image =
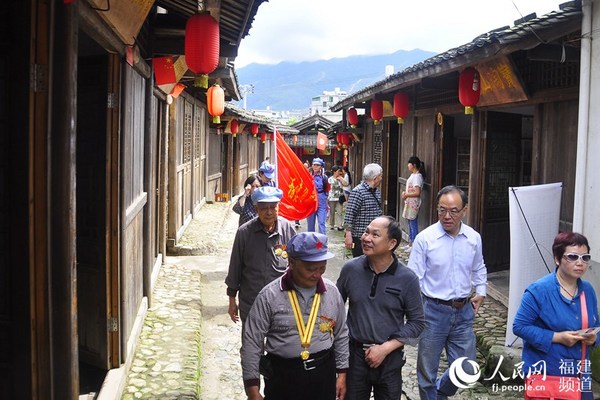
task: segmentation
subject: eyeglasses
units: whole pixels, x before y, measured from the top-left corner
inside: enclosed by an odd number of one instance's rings
[[[563,256],[567,261],[572,263],[576,262],[580,260],[585,263],[589,263],[591,259],[591,255],[589,254],[584,254],[568,253]]]
[[[445,216],[447,212],[448,213],[449,213],[452,218],[459,216],[460,212],[462,212],[463,211],[465,207],[458,209],[454,208],[449,210],[442,207],[438,207],[437,210],[439,216]]]

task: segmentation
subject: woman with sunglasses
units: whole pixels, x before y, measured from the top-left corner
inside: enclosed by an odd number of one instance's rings
[[[581,399],[592,399],[591,378],[591,369],[589,363],[589,354],[592,348],[598,344],[598,337],[593,329],[586,329],[600,326],[596,294],[591,284],[581,279],[587,270],[591,261],[590,250],[587,238],[579,233],[569,232],[561,232],[555,237],[552,249],[556,268],[554,272],[545,276],[528,286],[523,296],[513,324],[513,333],[523,339],[522,361],[524,362],[522,370],[526,378],[529,374],[553,376],[561,382],[565,382],[565,377],[575,377],[571,384],[556,385],[557,390],[567,392],[581,391]],[[546,389],[551,386],[549,382],[541,382],[542,376],[536,381],[545,384],[539,385],[534,380],[526,392],[526,398],[542,394],[528,391],[542,386]]]

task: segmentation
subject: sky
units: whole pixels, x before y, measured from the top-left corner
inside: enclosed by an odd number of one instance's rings
[[[295,62],[323,60],[354,55],[388,54],[400,50],[418,49],[440,53],[469,42],[479,35],[504,26],[513,26],[515,20],[534,12],[539,16],[558,9],[565,0],[364,0],[270,0],[261,4],[248,35],[241,42],[235,64],[238,69],[251,63],[274,64],[284,61]]]

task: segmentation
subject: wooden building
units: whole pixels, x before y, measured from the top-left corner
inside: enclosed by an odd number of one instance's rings
[[[562,3],[560,10],[538,17],[534,14],[507,26],[480,35],[471,42],[425,60],[349,96],[332,107],[332,111],[345,110],[343,126],[347,126],[346,113],[350,107],[366,109],[354,131],[361,139],[351,150],[352,169],[359,172],[366,163],[379,162],[384,168],[384,213],[400,218],[403,205],[399,198],[408,178],[407,161],[414,154],[424,161],[427,174],[419,220],[420,230],[436,221],[435,196],[444,185],[456,184],[468,192],[469,204],[467,222],[482,234],[485,260],[490,272],[507,269],[509,265],[508,187],[555,182],[563,182],[563,195],[560,219],[560,229],[571,229],[573,218],[576,157],[581,29],[582,17],[581,2]],[[480,74],[481,96],[473,115],[466,115],[458,97],[459,74],[468,67],[474,67]],[[410,114],[399,124],[393,113],[393,97],[398,92],[408,93]],[[383,100],[384,122],[376,125],[367,116],[372,100]]]
[[[189,86],[177,99],[155,85],[151,59],[160,55],[184,55],[185,21],[199,9],[197,0],[130,1],[126,0],[27,0],[7,2],[0,10],[0,145],[0,255],[0,399],[76,399],[80,392],[96,391],[104,378],[119,380],[128,368],[157,275],[168,245],[174,245],[192,216],[218,192],[227,191],[232,179],[225,163],[224,138],[209,121],[204,92],[191,86],[189,73],[181,80]],[[202,4],[220,24],[219,64],[208,80],[225,88],[227,99],[240,100],[233,64],[241,40],[247,35],[261,0],[207,0]]]

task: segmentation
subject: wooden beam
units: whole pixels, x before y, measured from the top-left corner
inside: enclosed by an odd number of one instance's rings
[[[535,61],[564,62],[579,62],[580,58],[580,48],[571,46],[565,46],[558,44],[543,44],[527,51],[526,55],[528,60]]]

